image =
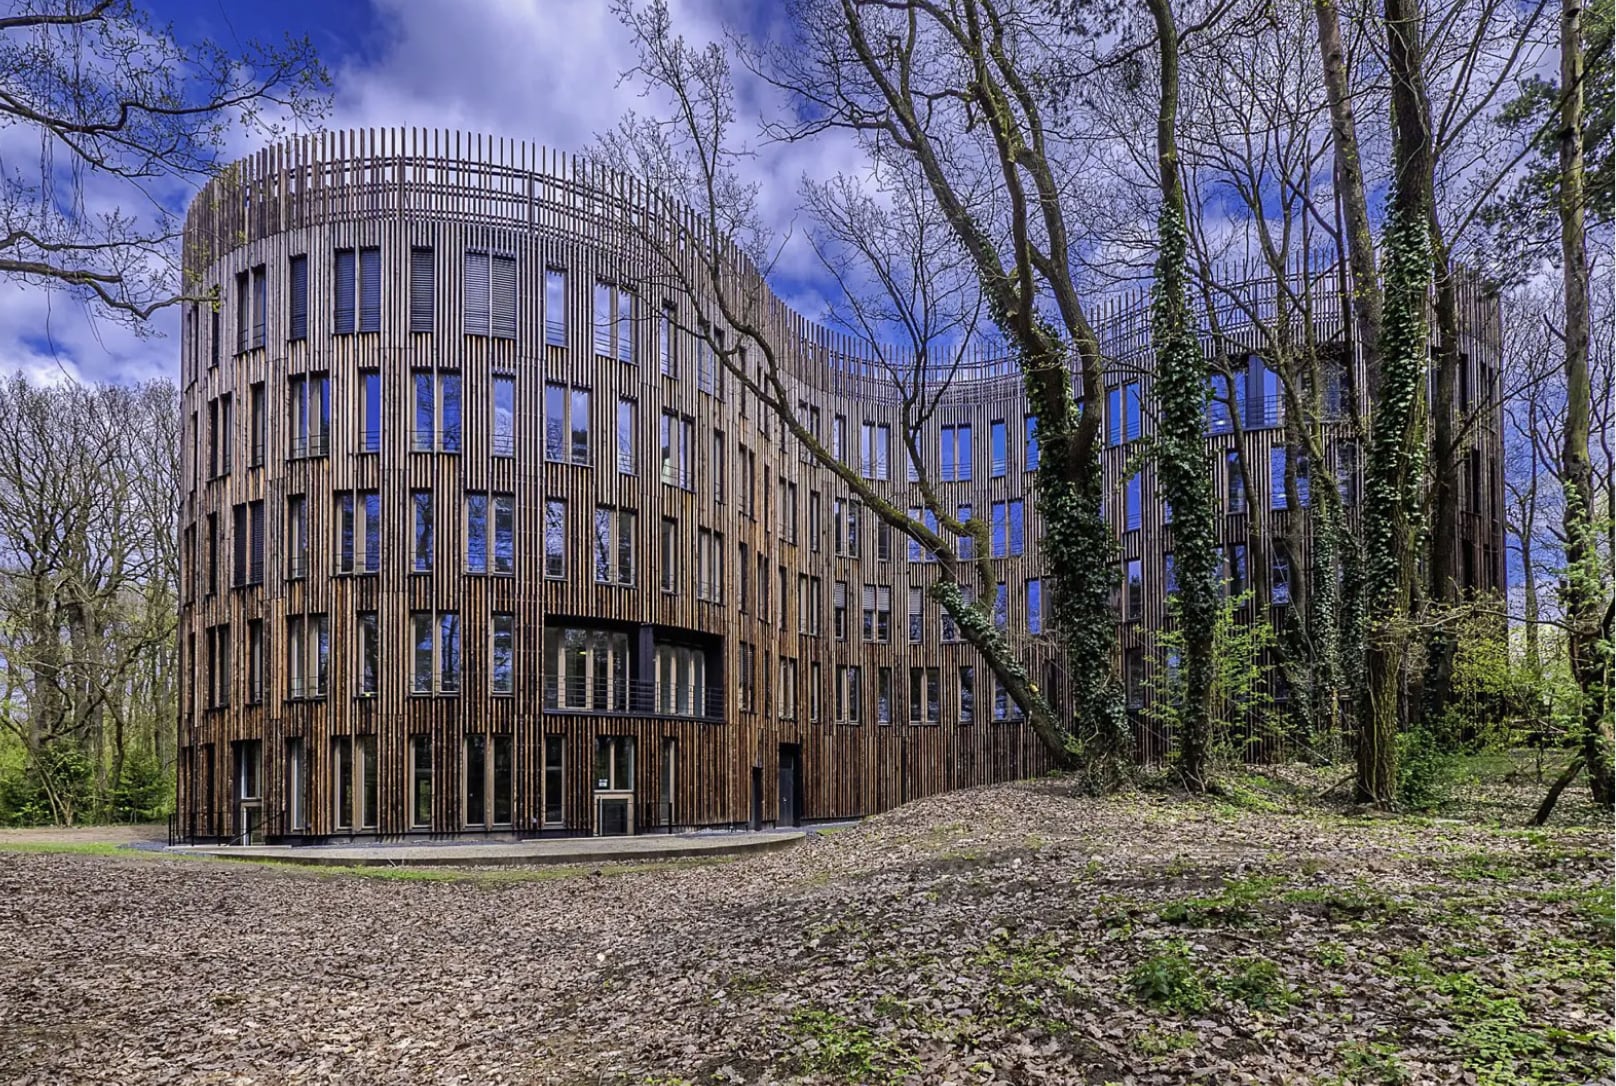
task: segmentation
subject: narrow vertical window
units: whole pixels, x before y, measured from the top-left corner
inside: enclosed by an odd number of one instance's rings
[[[492,454],[496,456],[510,457],[515,455],[514,431],[515,427],[515,377],[495,376],[493,380],[493,411],[491,436]]]
[[[565,502],[559,499],[551,498],[546,501],[544,520],[544,577],[556,579],[564,578],[566,570],[565,558],[566,508]]]
[[[672,302],[665,302],[662,308],[658,328],[658,348],[660,373],[672,377],[677,377],[677,368],[674,347],[675,308]]]
[[[357,621],[357,644],[358,651],[356,692],[359,697],[374,697],[378,688],[379,662],[377,612],[360,612]]]
[[[461,448],[462,427],[461,420],[461,376],[457,373],[439,373],[439,381],[441,424],[441,449],[445,452],[459,452]]]
[[[431,491],[417,490],[412,493],[413,519],[413,552],[412,571],[419,573],[429,573],[433,570],[434,532],[432,497]]]
[[[413,449],[418,452],[431,452],[436,446],[436,416],[434,379],[431,372],[418,370],[413,374],[414,388],[414,432]]]
[[[545,303],[544,324],[546,345],[566,347],[565,270],[557,268],[547,268],[545,274]]]
[[[361,404],[362,416],[361,439],[361,451],[371,453],[379,451],[381,438],[382,414],[382,385],[380,372],[368,369],[361,374]]]
[[[570,411],[571,433],[570,449],[572,462],[576,464],[589,464],[590,407],[590,392],[586,389],[574,388],[571,393]]]
[[[466,571],[473,573],[487,573],[487,494],[466,494]]]
[[[991,461],[990,470],[992,477],[997,478],[1005,476],[1008,470],[1007,429],[1004,420],[994,420],[990,426]]]
[[[492,496],[493,520],[492,571],[497,574],[506,575],[514,573],[514,496],[510,494],[496,494]]]
[[[552,461],[563,461],[565,457],[565,442],[567,389],[563,385],[551,383],[545,386],[544,417],[545,459]]]
[[[428,827],[432,822],[433,792],[433,766],[432,735],[418,734],[410,737],[410,797],[411,826],[419,828]]]
[[[620,398],[618,402],[616,429],[616,451],[618,472],[631,476],[635,473],[634,427],[635,401],[629,398]]]
[[[1026,584],[1027,596],[1027,628],[1030,633],[1037,634],[1042,633],[1042,586],[1040,578],[1033,578],[1028,580]]]
[[[496,694],[509,694],[514,692],[514,615],[510,613],[495,613],[492,617],[491,675],[491,691]]]

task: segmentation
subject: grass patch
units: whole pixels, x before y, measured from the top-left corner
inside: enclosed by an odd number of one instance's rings
[[[1296,996],[1284,979],[1276,963],[1266,958],[1254,956],[1234,959],[1230,964],[1232,968],[1229,974],[1219,980],[1217,986],[1223,993],[1255,1010],[1279,1009],[1295,1001]]]
[[[1165,1010],[1182,1013],[1195,1013],[1204,1009],[1208,1001],[1207,988],[1189,956],[1189,948],[1181,940],[1171,940],[1161,950],[1137,965],[1126,978],[1127,992],[1138,1002]]]
[[[919,1070],[916,1059],[895,1042],[842,1016],[828,1011],[810,1009],[795,1011],[786,1029],[797,1043],[797,1057],[803,1072],[833,1075],[854,1083],[876,1085],[894,1083]]]
[[[47,854],[63,854],[130,857],[142,854],[138,850],[130,849],[119,845],[102,842],[88,843],[12,841],[0,841],[0,852]]]
[[[1222,890],[1215,895],[1194,897],[1168,902],[1157,911],[1162,922],[1192,927],[1248,926],[1256,923],[1259,918],[1258,906],[1272,899],[1274,892],[1287,881],[1283,876],[1253,876],[1242,879],[1227,880]]]

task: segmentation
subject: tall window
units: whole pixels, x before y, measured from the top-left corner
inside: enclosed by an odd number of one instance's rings
[[[516,403],[515,378],[508,376],[495,376],[492,381],[492,409],[491,454],[500,457],[510,457],[515,455],[515,421]]]
[[[1246,548],[1244,544],[1228,544],[1225,550],[1225,594],[1229,597],[1236,597],[1245,592],[1247,581],[1246,558]]]
[[[486,251],[467,251],[464,258],[464,333],[514,340],[516,333],[516,303],[517,281],[515,257],[493,254]]]
[[[453,612],[416,611],[411,613],[412,644],[410,690],[414,694],[452,694],[460,689],[461,653],[461,638],[459,616]]]
[[[1142,563],[1141,559],[1130,559],[1125,562],[1124,571],[1124,588],[1126,595],[1124,618],[1131,622],[1138,621],[1143,617],[1144,597]]]
[[[696,598],[722,604],[724,597],[723,555],[724,551],[724,536],[705,527],[698,530],[697,551]]]
[[[863,637],[864,641],[885,642],[890,641],[891,601],[891,586],[864,584],[863,589]]]
[[[907,634],[909,642],[918,643],[923,640],[924,609],[924,589],[918,585],[911,585],[908,590]]]
[[[356,630],[357,650],[355,691],[358,697],[373,697],[377,694],[379,670],[379,652],[377,614],[373,610],[357,614]]]
[[[413,519],[412,534],[412,572],[429,573],[433,571],[434,555],[434,514],[431,491],[417,490],[412,492],[411,499]]]
[[[544,323],[546,344],[563,347],[567,345],[567,326],[565,301],[566,289],[566,273],[564,269],[550,267],[545,270]]]
[[[624,397],[618,400],[616,423],[616,454],[618,471],[622,474],[631,475],[635,474],[635,400]]]
[[[334,285],[335,305],[333,331],[337,334],[380,331],[380,251],[376,247],[357,249],[338,249],[335,254]]]
[[[1138,439],[1142,433],[1140,386],[1139,382],[1130,382],[1109,390],[1107,396],[1107,415],[1109,444],[1115,446]]]
[[[833,631],[835,638],[839,641],[845,641],[847,632],[847,593],[848,587],[846,582],[838,580],[833,584]]]
[[[864,478],[886,480],[889,476],[890,427],[888,425],[865,421],[862,426],[861,447],[861,473]]]
[[[836,700],[836,719],[848,723],[859,723],[862,718],[862,707],[860,670],[858,666],[839,665],[837,669]]]
[[[1124,530],[1129,531],[1140,529],[1142,514],[1142,474],[1136,471],[1124,483]]]
[[[1005,420],[994,420],[990,425],[991,467],[991,476],[995,478],[1006,476],[1008,468],[1007,430]]]
[[[236,278],[237,353],[264,347],[265,338],[267,293],[266,267],[261,265],[250,270],[239,273]]]
[[[892,720],[893,682],[892,668],[887,666],[877,667],[876,714],[876,721],[880,724],[890,724]]]
[[[671,593],[677,590],[679,560],[678,523],[676,519],[665,517],[661,520],[659,540],[660,544],[660,586],[662,591]]]
[[[289,412],[291,424],[290,458],[318,457],[327,455],[330,418],[330,394],[329,377],[323,373],[289,378],[288,383]]]
[[[723,503],[726,497],[727,465],[726,451],[724,434],[720,431],[716,431],[713,438],[711,463],[709,469],[713,487],[713,498],[716,503]]]
[[[472,573],[510,574],[514,572],[514,496],[510,494],[489,494],[473,492],[466,494],[466,570]]]
[[[963,724],[972,722],[974,717],[975,671],[974,666],[961,666],[958,673],[959,683],[959,721]]]
[[[940,477],[942,481],[967,481],[971,480],[972,456],[971,425],[966,424],[942,426],[940,441]]]
[[[629,636],[622,632],[548,626],[544,634],[545,703],[547,708],[595,711],[623,711],[628,710]]]
[[[993,618],[995,626],[1000,629],[1005,629],[1008,623],[1008,594],[1006,582],[997,582],[993,613]]]
[[[287,580],[303,579],[308,574],[308,533],[305,495],[294,494],[287,497],[286,514]]]
[[[565,545],[566,535],[566,504],[564,500],[550,497],[545,503],[544,526],[544,577],[554,579],[564,578],[566,574]]]
[[[337,542],[337,573],[377,573],[380,568],[380,499],[378,491],[344,491],[337,494],[336,501]]]
[[[490,691],[495,694],[510,694],[514,692],[514,646],[515,616],[507,612],[497,612],[492,615],[491,630],[491,662]]]
[[[545,389],[545,456],[549,461],[589,464],[590,404],[590,390],[550,382]]]
[[[265,385],[262,381],[251,384],[249,392],[249,466],[257,467],[264,465],[266,452],[266,418]]]
[[[409,330],[413,333],[430,333],[433,329],[435,309],[435,267],[433,249],[424,247],[413,247],[410,254],[409,309]]]
[[[413,376],[415,391],[415,428],[413,449],[419,452],[460,452],[462,439],[462,387],[460,373],[417,369]]]
[[[1034,472],[1039,467],[1040,459],[1040,448],[1038,438],[1037,418],[1032,415],[1027,415],[1024,420],[1025,426],[1025,470]]]
[[[911,723],[936,723],[940,721],[940,669],[935,667],[911,667],[909,687],[909,719]]]
[[[597,355],[616,359],[627,364],[634,361],[632,326],[633,307],[631,294],[628,290],[604,281],[596,281],[593,298],[594,348]]]
[[[329,632],[326,614],[290,615],[287,620],[287,653],[288,697],[292,699],[324,697],[326,692],[329,660]]]
[[[635,582],[635,535],[636,511],[601,505],[596,507],[595,528],[595,578],[598,583],[632,586]]]
[[[847,422],[845,417],[838,414],[833,417],[832,438],[832,454],[838,462],[846,463],[847,459],[846,434]]]
[[[1287,508],[1287,496],[1285,488],[1285,478],[1287,466],[1287,448],[1281,444],[1270,449],[1270,500],[1272,509],[1281,510]]]
[[[1288,558],[1280,554],[1274,554],[1271,561],[1271,603],[1276,606],[1289,604],[1291,600],[1290,583],[1290,571]]]
[[[544,737],[543,758],[543,781],[544,825],[554,827],[564,825],[565,735],[551,734]]]
[[[464,811],[467,826],[488,828],[511,824],[513,811],[514,777],[513,737],[507,734],[473,735],[464,738],[465,782]]]
[[[1027,628],[1030,633],[1037,634],[1042,633],[1042,584],[1040,578],[1031,578],[1026,582],[1027,602]]]
[[[693,489],[693,476],[691,468],[694,438],[694,421],[671,410],[664,410],[660,419],[661,482],[688,490]],[[747,462],[747,453],[743,452],[743,463]]]
[[[798,523],[797,482],[786,480],[783,476],[778,479],[778,531],[782,539],[795,543],[797,539]]]
[[[418,734],[410,736],[410,819],[412,827],[429,827],[432,822],[433,792],[433,759],[432,736],[427,734]]]
[[[1005,502],[992,502],[991,507],[992,556],[999,557],[1022,554],[1024,550],[1024,503],[1020,498]]]
[[[1226,452],[1226,480],[1227,508],[1229,512],[1244,512],[1245,500],[1243,476],[1241,472],[1240,453],[1234,450]]]
[[[665,376],[676,377],[678,370],[675,343],[676,310],[673,302],[664,302],[660,312],[658,327],[658,351],[660,372]]]

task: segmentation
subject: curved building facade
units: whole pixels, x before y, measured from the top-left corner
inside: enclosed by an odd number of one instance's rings
[[[615,833],[856,817],[939,791],[1036,774],[1047,766],[1036,738],[926,593],[937,567],[860,507],[702,347],[695,304],[642,275],[620,223],[633,183],[523,145],[412,131],[326,135],[269,149],[236,165],[195,200],[186,227],[186,273],[220,302],[187,310],[183,333],[182,697],[178,797],[180,833],[194,839],[315,840],[339,835]],[[961,512],[989,521],[1000,614],[1059,703],[1066,666],[1043,642],[1044,585],[1032,488],[1038,448],[1017,376],[1004,362],[982,362],[956,374],[920,440],[926,473]],[[1134,705],[1144,698],[1170,577],[1170,536],[1149,470],[1123,477],[1149,427],[1148,313],[1121,304],[1100,323],[1117,363],[1106,453],[1118,539],[1122,665]],[[909,506],[899,397],[855,349],[770,301],[803,419],[846,462]],[[1242,539],[1285,529],[1284,410],[1251,336],[1228,409],[1208,420],[1218,457],[1243,442],[1259,494],[1228,512],[1230,576],[1260,588],[1261,606],[1285,607],[1279,576],[1245,570]],[[1502,583],[1496,431],[1484,435],[1460,550],[1475,585]],[[1477,390],[1496,384],[1497,327],[1481,322],[1466,357]],[[1334,391],[1344,418],[1358,384],[1348,376]],[[1340,335],[1338,313],[1319,314],[1320,335]],[[1158,754],[1161,738],[1141,729],[1142,754]],[[1356,459],[1342,459],[1344,486],[1356,488]]]

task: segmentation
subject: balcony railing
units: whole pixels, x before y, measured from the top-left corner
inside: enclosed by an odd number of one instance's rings
[[[291,442],[289,455],[291,459],[322,457],[329,454],[329,433],[322,432],[294,437]]]
[[[690,687],[637,680],[597,680],[587,676],[565,678],[547,675],[544,686],[544,706],[546,710],[561,712],[674,716],[718,721],[723,718],[724,690],[717,686]]]
[[[1258,398],[1244,398],[1235,403],[1243,429],[1262,429],[1282,426],[1285,420],[1285,398],[1277,394]],[[1208,404],[1207,434],[1229,433],[1233,430],[1234,413],[1229,404],[1217,398]],[[1348,417],[1347,405],[1340,394],[1326,396],[1318,411],[1321,421],[1345,421]]]

